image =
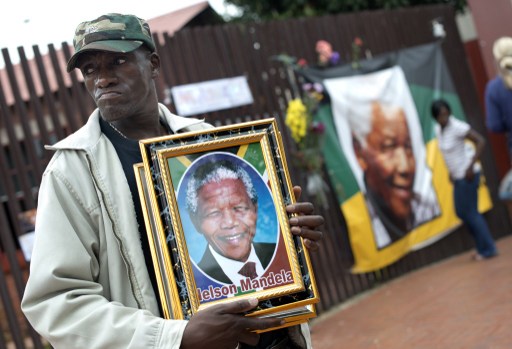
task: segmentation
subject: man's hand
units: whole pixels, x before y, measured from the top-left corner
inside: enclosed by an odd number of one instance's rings
[[[235,349],[239,342],[255,346],[259,340],[259,334],[250,331],[267,329],[280,326],[284,320],[268,318],[262,319],[255,317],[245,317],[244,313],[252,309],[258,304],[258,300],[254,298],[252,299],[244,299],[222,304],[215,305],[200,311],[192,316],[185,329],[180,349],[195,349],[199,348],[218,349]]]
[[[310,250],[316,251],[318,248],[323,235],[321,231],[315,229],[325,223],[323,216],[317,215],[312,215],[314,208],[313,204],[309,202],[296,202],[295,204],[288,205],[286,209],[288,213],[296,213],[297,215],[289,219],[292,234],[303,237],[305,246]],[[301,195],[301,187],[295,185],[293,189],[296,201],[298,201]]]

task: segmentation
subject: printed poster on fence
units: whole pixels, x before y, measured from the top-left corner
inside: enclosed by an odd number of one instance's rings
[[[353,71],[349,65],[321,70],[308,69],[303,73],[309,80],[323,82],[331,102],[321,108],[316,117],[325,123],[327,132],[324,154],[329,175],[347,224],[349,237],[354,258],[353,273],[368,272],[382,268],[398,260],[409,252],[431,244],[455,229],[461,224],[453,209],[452,186],[434,134],[434,122],[430,113],[430,106],[433,100],[440,97],[448,100],[456,117],[465,119],[461,104],[456,94],[438,44],[428,44],[383,55],[362,63],[363,72]],[[482,212],[490,209],[492,204],[483,173],[479,194],[479,208]]]

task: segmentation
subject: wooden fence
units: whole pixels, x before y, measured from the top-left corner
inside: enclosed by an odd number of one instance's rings
[[[434,41],[431,24],[432,19],[441,20],[447,33],[442,46],[450,72],[468,119],[477,130],[486,135],[481,109],[451,7],[437,5],[389,11],[377,11],[255,24],[235,24],[185,29],[159,43],[157,48],[162,58],[162,71],[157,83],[160,100],[174,110],[174,106],[169,99],[169,88],[177,85],[243,75],[247,77],[254,99],[251,105],[204,114],[207,121],[219,125],[276,116],[283,134],[286,151],[292,151],[293,144],[283,123],[284,110],[288,100],[294,96],[286,73],[281,64],[272,60],[272,56],[283,53],[315,62],[314,46],[318,39],[328,40],[346,62],[350,60],[351,44],[356,35],[364,41],[364,55],[374,55]],[[16,348],[43,348],[44,344],[20,313],[19,303],[28,274],[28,265],[21,253],[17,238],[27,231],[19,222],[20,213],[37,208],[37,196],[41,175],[51,156],[42,146],[63,138],[83,125],[94,106],[76,71],[68,75],[64,68],[72,48],[64,42],[60,50],[49,44],[49,53],[42,56],[37,46],[33,47],[35,58],[27,61],[24,49],[18,49],[21,60],[20,65],[13,65],[6,49],[1,51],[6,66],[0,77],[0,202],[0,259],[1,263],[0,274],[0,327],[0,349],[6,348],[8,343]],[[349,272],[353,262],[344,219],[334,197],[330,197],[330,209],[323,211],[327,223],[323,228],[325,239],[319,252],[311,255],[322,302],[318,306],[319,315],[363,292],[409,272],[472,248],[472,241],[462,227],[431,246],[411,253],[390,266],[371,273],[353,275]],[[505,209],[496,198],[497,173],[492,155],[487,148],[482,162],[496,207],[486,215],[496,238],[504,236],[511,226]],[[299,171],[290,165],[292,180],[304,186],[305,180]]]

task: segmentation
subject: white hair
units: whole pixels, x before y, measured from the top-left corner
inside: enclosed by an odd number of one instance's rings
[[[226,179],[234,179],[241,180],[245,187],[248,196],[253,203],[256,204],[258,199],[257,192],[248,173],[240,166],[228,160],[223,160],[219,161],[210,161],[198,167],[193,176],[188,183],[186,195],[186,207],[191,213],[196,214],[198,207],[198,191],[205,185],[211,183],[218,183]]]
[[[493,54],[496,61],[500,61],[502,58],[507,57],[507,56],[512,57],[512,38],[510,37],[501,37],[494,42],[493,47]]]
[[[383,114],[387,115],[391,115],[398,112],[401,108],[400,106],[391,104],[376,100],[372,101],[367,101],[357,104],[357,108],[354,108],[348,105],[347,112],[347,121],[353,136],[360,144],[365,149],[367,145],[367,136],[372,131],[373,123],[372,119],[376,111],[375,108],[380,108]]]
[[[366,102],[358,105],[358,108],[347,107],[347,121],[353,137],[360,143],[362,147],[366,147],[366,138],[372,129],[372,117],[371,104]]]

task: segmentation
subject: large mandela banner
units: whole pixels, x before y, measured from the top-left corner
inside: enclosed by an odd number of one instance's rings
[[[465,119],[464,111],[455,90],[438,44],[434,43],[410,48],[382,55],[362,63],[362,70],[354,71],[349,64],[323,70],[307,68],[300,72],[309,80],[323,83],[331,102],[323,105],[315,116],[327,125],[326,142],[324,148],[325,163],[347,224],[354,260],[353,273],[373,271],[389,265],[411,251],[429,245],[452,231],[461,224],[453,209],[452,185],[434,133],[434,121],[431,116],[430,107],[433,100],[442,97],[450,103],[455,117]],[[479,208],[482,212],[490,209],[492,204],[483,174],[479,194]]]

